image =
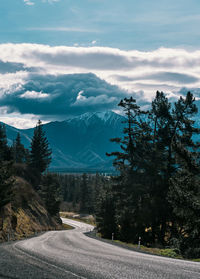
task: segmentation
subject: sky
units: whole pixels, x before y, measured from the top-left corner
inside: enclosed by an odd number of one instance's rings
[[[200,0],[144,0],[138,1],[131,0],[0,0],[0,121],[21,128],[34,127],[39,118],[45,123],[49,121],[63,120],[69,117],[90,111],[117,110],[117,105],[120,100],[128,95],[134,96],[143,107],[148,106],[155,94],[156,90],[164,91],[169,98],[175,100],[189,90],[193,91],[198,101],[200,94]]]

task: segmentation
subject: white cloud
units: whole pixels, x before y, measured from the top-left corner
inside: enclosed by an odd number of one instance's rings
[[[27,5],[31,6],[35,4],[35,3],[30,0],[24,0],[24,3]]]
[[[13,113],[9,113],[6,111],[8,111],[7,107],[0,107],[1,122],[3,122],[9,125],[13,126],[17,128],[27,129],[35,126],[38,121],[40,118],[40,116],[36,116],[32,114],[25,114],[23,115],[17,112]],[[48,122],[46,121],[42,121],[44,124]]]
[[[74,106],[77,107],[87,106],[106,105],[111,104],[117,100],[117,98],[115,97],[110,97],[106,95],[101,95],[94,97],[95,96],[87,97],[81,95],[81,97],[77,98],[75,103],[70,106]]]
[[[46,2],[50,3],[59,2],[61,0],[42,0],[42,2]]]
[[[29,79],[30,73],[26,68],[31,68],[37,70],[39,74],[43,75],[50,74],[57,76],[64,74],[93,73],[110,84],[115,85],[130,92],[138,92],[138,98],[150,101],[157,90],[161,90],[167,93],[169,97],[176,97],[178,92],[184,87],[189,88],[200,88],[200,50],[192,51],[188,51],[184,49],[176,49],[162,48],[152,51],[144,52],[135,50],[127,51],[114,48],[92,46],[90,47],[80,47],[77,45],[72,47],[64,46],[57,46],[53,47],[48,45],[30,44],[0,44],[0,60],[5,63],[9,62],[9,69],[12,69],[12,64],[16,66],[15,62],[24,65],[24,71],[22,67],[14,73],[4,73],[0,71],[0,98],[5,91],[11,95],[13,90],[21,86]],[[106,103],[113,102],[113,96],[106,97],[106,94],[102,93],[101,96],[87,96],[81,85],[78,92],[76,90],[77,97],[75,106],[84,106],[84,104]],[[29,93],[25,92],[23,98],[35,98],[44,100],[48,97],[47,93],[38,92],[32,88]]]
[[[36,5],[34,4],[36,3],[31,0],[23,0],[25,4],[31,6]],[[59,2],[61,0],[40,0],[44,3],[48,3],[52,4],[56,2]]]
[[[73,106],[89,106],[100,105],[104,104],[103,105],[115,102],[116,100],[117,102],[117,98],[116,98],[112,96],[108,96],[104,94],[96,96],[87,97],[82,94],[84,94],[84,90],[81,90],[78,94],[76,100],[72,105]]]
[[[19,98],[32,99],[41,99],[48,98],[49,96],[49,94],[41,92],[31,91],[27,91],[19,96],[21,97]]]
[[[77,100],[85,100],[87,98],[81,94],[85,93],[84,92],[84,90],[82,90],[78,93]]]
[[[73,27],[33,27],[31,28],[26,28],[26,30],[31,31],[46,31],[44,32],[48,31],[63,32],[71,32],[88,33],[98,33],[101,31],[93,29],[89,29]],[[93,41],[92,44],[95,44],[96,42],[97,41]]]
[[[36,117],[29,114],[21,116],[23,115],[19,114],[18,116],[15,114],[9,114],[9,116],[5,116],[1,117],[1,120],[2,122],[20,129],[28,129],[33,127],[36,126],[37,123],[40,118],[41,117]],[[42,121],[43,124],[48,123],[48,121]]]
[[[143,85],[148,95],[151,91],[153,93],[161,88],[168,91],[168,88],[174,88],[178,90],[183,87],[200,87],[200,51],[187,51],[183,49],[173,49],[161,48],[150,52],[143,52],[135,50],[127,51],[113,48],[101,47],[74,47],[60,46],[52,47],[47,45],[29,44],[0,44],[0,59],[5,62],[18,63],[24,63],[26,67],[40,67],[43,73],[58,74],[86,73],[91,72],[111,83],[119,86],[130,91],[140,91]]]

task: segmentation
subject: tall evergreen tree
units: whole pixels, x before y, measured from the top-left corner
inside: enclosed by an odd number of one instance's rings
[[[43,129],[41,121],[39,120],[37,125],[34,130],[34,133],[31,144],[30,159],[30,166],[35,169],[40,173],[43,173],[48,167],[51,161],[51,155],[52,153],[49,147],[49,144],[47,138]]]
[[[195,121],[193,117],[198,111],[197,107],[195,103],[195,99],[189,91],[184,99],[182,96],[175,104],[175,108],[173,109],[174,127],[172,136],[171,140],[171,144],[174,151],[177,154],[176,159],[176,163],[178,163],[179,169],[184,169],[185,167],[188,171],[193,172],[196,170],[197,174],[199,172],[199,168],[200,158],[199,154],[200,142],[194,142],[193,136],[200,134],[200,129],[195,126]]]
[[[176,240],[176,245],[178,242],[178,247],[185,256],[190,257],[200,257],[200,243],[199,239],[200,229],[200,220],[199,216],[200,212],[200,179],[199,175],[200,171],[200,143],[194,140],[194,136],[200,134],[200,129],[195,126],[195,121],[191,118],[197,113],[197,109],[193,95],[189,91],[185,99],[181,97],[175,105],[173,112],[175,121],[174,131],[172,140],[172,144],[176,157],[176,166],[177,170],[174,176],[171,177],[168,195],[168,199],[173,211],[174,218],[173,225],[172,238]]]
[[[200,258],[200,237],[199,239],[200,231],[200,180],[199,175],[190,173],[186,170],[181,170],[171,179],[170,188],[168,195],[168,198],[173,210],[174,217],[173,220],[174,221],[172,234],[171,239],[173,245],[180,250],[181,253],[188,258]]]
[[[120,172],[119,177],[115,178],[112,189],[114,195],[116,212],[115,218],[119,229],[119,236],[122,240],[129,241],[137,241],[138,237],[142,235],[142,233],[145,229],[144,222],[142,215],[145,189],[143,181],[146,161],[144,159],[144,154],[148,154],[149,148],[150,134],[149,136],[150,129],[147,122],[145,124],[146,113],[140,110],[139,106],[136,104],[136,100],[132,98],[126,98],[119,103],[119,106],[122,107],[127,117],[125,122],[126,126],[124,129],[124,137],[120,139],[118,138],[112,139],[112,141],[119,143],[122,150],[121,152],[113,152],[108,156],[115,156],[114,165],[118,170]]]
[[[191,243],[192,247],[198,244],[196,239],[200,231],[199,225],[200,220],[198,216],[199,212],[199,183],[200,143],[194,141],[194,136],[199,134],[200,130],[195,127],[194,116],[197,112],[197,108],[194,102],[195,100],[192,94],[188,92],[185,98],[182,97],[172,106],[162,92],[157,92],[150,111],[142,112],[133,98],[125,99],[121,101],[119,105],[124,109],[127,118],[123,138],[118,138],[111,140],[120,144],[121,151],[113,152],[108,156],[115,156],[114,165],[120,174],[113,179],[112,186],[106,196],[110,198],[109,205],[113,204],[114,214],[112,225],[112,231],[116,230],[119,238],[123,240],[136,242],[141,235],[143,243],[152,243],[169,244],[170,238],[178,238],[179,243]],[[97,210],[97,220],[99,220],[99,229],[105,233],[106,229],[102,222],[102,217],[109,216],[109,211]],[[184,214],[184,201],[191,210],[189,214]],[[105,195],[98,206],[100,210],[106,200]],[[184,224],[184,234],[179,234],[181,227],[182,229]],[[187,223],[185,216],[191,216]],[[194,225],[192,226],[190,222],[191,218]],[[178,202],[180,197],[183,202]],[[181,240],[176,236],[180,235]]]
[[[8,203],[10,202],[11,198],[12,178],[11,180],[11,163],[1,161],[0,164],[0,210]]]
[[[4,125],[0,123],[0,213],[6,204],[10,202],[11,198],[12,179],[11,178],[12,173],[11,172],[12,167],[12,163],[10,160],[12,159],[11,152],[11,151],[7,144],[6,130]]]
[[[0,161],[10,161],[12,158],[11,149],[8,147],[7,142],[6,129],[5,124],[1,124],[0,122]]]
[[[165,242],[165,236],[167,228],[167,223],[169,223],[171,219],[171,209],[168,203],[167,196],[168,191],[169,187],[169,179],[175,170],[174,166],[175,162],[172,154],[171,139],[171,135],[173,128],[173,119],[171,113],[171,105],[168,101],[163,92],[156,91],[156,96],[152,103],[152,107],[150,112],[149,117],[151,121],[152,133],[152,146],[150,154],[150,159],[148,163],[147,173],[148,181],[148,185],[149,201],[148,203],[150,215],[151,213],[149,226],[151,229],[151,234],[152,242],[161,242],[163,245]]]
[[[117,231],[116,213],[115,202],[114,197],[111,186],[107,182],[106,184],[102,184],[98,185],[99,189],[96,198],[96,205],[95,207],[96,221],[99,233],[104,237],[109,239],[113,238],[112,237],[113,232],[116,237],[118,229]]]
[[[16,139],[13,144],[13,157],[15,162],[18,163],[24,163],[28,161],[28,155],[29,151],[28,150],[24,148],[24,146],[21,142],[20,132],[19,134],[18,132]]]
[[[47,174],[42,177],[41,185],[40,190],[40,194],[50,215],[53,216],[57,215],[59,213],[60,201],[60,185],[56,176],[52,174]]]
[[[82,176],[82,178],[80,186],[80,212],[85,213],[90,213],[94,212],[94,207],[93,194],[93,190],[91,186],[89,181],[89,177],[84,173]]]

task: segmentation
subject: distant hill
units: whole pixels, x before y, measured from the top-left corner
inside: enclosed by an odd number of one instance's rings
[[[58,168],[75,170],[79,169],[101,171],[112,169],[112,158],[106,157],[106,152],[116,151],[119,147],[114,143],[110,142],[111,138],[122,136],[123,126],[122,122],[124,117],[111,111],[107,111],[105,112],[86,113],[79,116],[73,117],[61,122],[51,122],[47,124],[44,124],[44,128],[53,153],[52,156],[52,162],[50,167],[55,169]],[[8,141],[10,145],[16,137],[18,131],[21,135],[22,141],[25,147],[29,148],[34,129],[28,129],[22,130],[6,125]]]

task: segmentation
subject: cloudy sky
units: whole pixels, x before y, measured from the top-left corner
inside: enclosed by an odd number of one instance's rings
[[[1,0],[0,6],[0,121],[22,128],[33,127],[39,118],[46,122],[54,120],[62,120],[72,115],[80,114],[88,111],[115,110],[120,99],[128,95],[133,95],[145,107],[152,99],[156,90],[162,90],[170,97],[174,99],[190,89],[196,96],[200,98],[200,4],[199,0],[144,0],[140,1],[132,0]]]

